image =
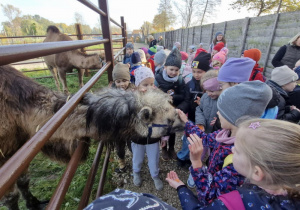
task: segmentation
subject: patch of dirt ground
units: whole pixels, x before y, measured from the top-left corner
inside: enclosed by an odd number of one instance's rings
[[[185,184],[189,176],[189,172],[188,168],[181,168],[177,166],[176,160],[164,161],[160,158],[160,177],[164,184],[163,190],[159,191],[155,189],[154,183],[151,177],[149,169],[147,163],[147,156],[145,155],[144,163],[141,172],[142,184],[139,188],[133,184],[132,167],[132,155],[127,148],[126,155],[126,159],[127,169],[125,173],[113,173],[113,177],[112,180],[118,188],[125,189],[136,192],[153,194],[165,202],[174,207],[181,210],[181,207],[177,192],[174,188],[170,187],[168,183],[165,179],[169,171],[174,170],[178,175],[181,180],[182,180]],[[175,149],[177,153],[181,148],[182,141],[181,138],[184,132],[179,132],[181,133],[176,133],[176,138]],[[117,160],[116,152],[113,152],[114,159]],[[114,163],[115,167],[117,167],[117,163]],[[194,193],[197,192],[193,189]]]

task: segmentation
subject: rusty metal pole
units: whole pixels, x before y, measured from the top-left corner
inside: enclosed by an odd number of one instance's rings
[[[112,38],[110,27],[110,17],[108,7],[109,9],[107,0],[98,0],[98,4],[100,9],[108,15],[106,16],[104,16],[100,15],[102,31],[104,40],[105,39],[109,39],[109,42],[104,44],[106,62],[111,61],[111,64],[108,69],[108,82],[113,81],[112,77],[112,73],[114,65],[113,59],[114,57],[113,55]]]
[[[124,18],[125,17],[121,16],[121,24],[123,28],[122,29],[122,37],[124,38],[123,41],[123,47],[127,46],[126,45],[126,29],[125,25]],[[125,55],[126,54],[126,50],[125,48],[123,54]]]
[[[75,25],[77,37],[78,40],[83,40],[83,38],[81,24],[76,23]],[[90,69],[85,69],[85,76],[89,76],[90,75],[89,70]],[[79,49],[82,51],[80,52],[86,53],[85,49],[83,48]],[[78,69],[79,71],[81,70],[79,69]]]

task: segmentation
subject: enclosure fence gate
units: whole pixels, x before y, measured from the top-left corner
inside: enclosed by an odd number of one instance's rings
[[[32,44],[4,46],[0,46],[0,66],[38,57],[44,56],[76,49],[99,44],[104,44],[106,63],[66,104],[28,141],[4,164],[0,170],[0,198],[2,198],[6,191],[15,183],[17,179],[28,166],[33,159],[38,153],[46,142],[75,108],[82,98],[98,80],[106,70],[108,73],[108,80],[112,82],[112,72],[115,59],[120,55],[125,53],[125,47],[127,38],[126,31],[126,25],[122,16],[120,25],[110,17],[108,9],[108,0],[98,0],[99,7],[87,0],[77,0],[92,10],[100,15],[103,34],[103,39],[99,40],[84,40],[57,42],[52,42]],[[70,161],[46,209],[59,209],[63,201],[75,173],[84,150],[88,145],[83,141],[81,141]],[[104,143],[100,142],[81,198],[78,209],[82,209],[87,206],[97,170],[100,162],[100,157],[104,147]],[[96,197],[102,195],[105,178],[110,154],[109,148],[107,148],[97,191]],[[110,27],[110,21],[122,29],[122,37],[112,39]],[[123,40],[123,47],[114,57],[112,44],[116,40]]]

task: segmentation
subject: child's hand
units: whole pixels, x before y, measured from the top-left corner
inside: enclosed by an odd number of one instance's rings
[[[210,124],[212,127],[216,122],[217,117],[214,117],[212,121],[211,120]]]
[[[200,99],[202,98],[198,97],[196,98],[198,99],[193,102],[198,103],[196,104],[200,105]]]
[[[186,114],[179,109],[176,109],[177,112],[180,118],[184,123],[188,122],[188,118],[187,118]]]
[[[167,174],[167,176],[166,180],[169,184],[169,185],[175,189],[176,189],[180,186],[185,184],[180,180],[179,179],[177,174],[175,173],[177,172],[171,171]]]
[[[168,141],[170,136],[163,136],[162,138],[161,136],[161,141],[160,145],[161,147],[165,147]]]
[[[195,134],[191,134],[190,137],[187,138],[190,144],[188,145],[190,152],[190,159],[192,163],[193,168],[198,168],[202,167],[202,165],[201,156],[203,152],[203,148],[202,139],[200,138]]]

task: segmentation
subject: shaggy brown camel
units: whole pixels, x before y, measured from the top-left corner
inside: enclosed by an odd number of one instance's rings
[[[60,85],[58,79],[58,75],[61,82],[65,93],[69,93],[67,86],[66,77],[66,72],[72,72],[74,68],[78,70],[79,87],[83,87],[83,75],[84,69],[100,69],[103,65],[101,57],[97,54],[86,54],[78,50],[73,50],[69,51],[51,55],[44,57],[45,62],[52,74],[55,80],[56,85],[58,90],[60,90]],[[56,26],[49,26],[47,29],[47,36],[44,41],[45,42],[71,41],[73,41],[69,36],[62,33],[59,30]]]
[[[91,138],[97,140],[102,140],[108,143],[114,142],[119,139],[126,140],[135,136],[139,136],[156,138],[167,134],[171,129],[175,130],[184,127],[169,99],[168,95],[158,90],[148,91],[144,94],[138,92],[126,91],[114,89],[104,89],[96,94],[86,93],[78,106],[67,118],[59,128],[47,142],[41,150],[52,159],[67,163],[74,152],[81,138],[87,141]],[[10,66],[0,66],[0,147],[1,151],[0,158],[0,167],[27,141],[36,133],[36,129],[43,126],[66,102],[67,95],[59,92],[55,92],[37,83]],[[7,207],[14,210],[18,209],[19,189],[26,201],[26,204],[29,209],[41,209],[40,202],[29,192],[29,178],[26,171],[17,181],[16,185],[12,187],[10,191],[6,193],[2,200]],[[86,158],[88,151],[86,151],[83,158]]]

